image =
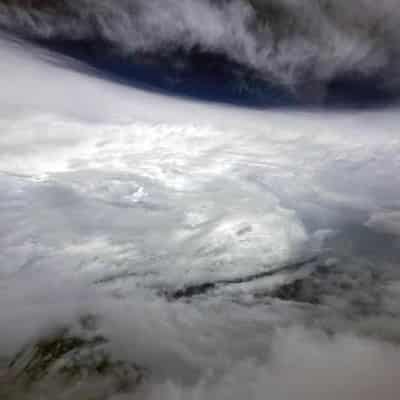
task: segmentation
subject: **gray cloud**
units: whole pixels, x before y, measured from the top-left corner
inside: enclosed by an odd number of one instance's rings
[[[315,1],[307,2],[260,0],[249,1],[173,0],[119,0],[111,2],[100,0],[78,0],[54,10],[0,4],[0,25],[43,39],[100,40],[127,57],[142,52],[157,54],[171,52],[178,49],[189,51],[196,48],[209,52],[222,54],[230,59],[254,70],[262,77],[293,87],[302,86],[304,82],[325,82],[339,75],[355,73],[361,76],[380,76],[393,91],[398,81],[397,73],[399,54],[399,24],[400,18],[396,0],[387,0],[377,3],[369,0],[343,1]]]

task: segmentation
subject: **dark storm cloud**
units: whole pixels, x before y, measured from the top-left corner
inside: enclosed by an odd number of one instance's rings
[[[317,0],[301,3],[290,0],[254,0],[248,1],[234,0],[228,1],[196,0],[119,0],[111,2],[102,0],[84,0],[49,2],[33,2],[33,6],[27,6],[28,1],[4,1],[0,5],[0,22],[1,26],[43,39],[95,40],[105,43],[121,55],[128,56],[140,53],[167,54],[178,50],[188,52],[195,50],[220,54],[254,71],[264,78],[280,82],[292,88],[300,88],[312,91],[317,97],[320,90],[323,95],[324,83],[338,76],[355,75],[359,77],[372,77],[382,79],[387,86],[397,85],[396,70],[400,53],[399,28],[400,14],[395,0],[374,1],[368,0],[345,1]],[[311,87],[307,87],[306,82],[315,82]]]

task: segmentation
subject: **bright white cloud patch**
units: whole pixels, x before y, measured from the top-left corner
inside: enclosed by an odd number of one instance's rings
[[[4,328],[0,342],[0,356],[10,355],[26,341],[59,324],[73,324],[78,314],[100,314],[99,332],[110,340],[108,351],[146,367],[151,373],[138,398],[230,398],[312,399],[395,399],[399,389],[396,374],[399,368],[400,315],[398,221],[400,202],[398,109],[365,113],[259,111],[185,101],[115,85],[95,77],[82,65],[3,39],[0,48],[0,135],[0,327]]]

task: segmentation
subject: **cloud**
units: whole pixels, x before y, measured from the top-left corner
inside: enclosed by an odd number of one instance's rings
[[[366,224],[368,227],[377,231],[398,236],[400,236],[400,211],[385,211],[383,212],[377,212],[372,215]]]
[[[398,83],[399,36],[398,23],[400,18],[396,0],[386,0],[378,3],[368,0],[357,0],[350,3],[343,1],[313,1],[302,4],[288,0],[280,1],[267,0],[263,1],[159,0],[119,0],[111,3],[101,0],[79,0],[53,10],[25,7],[16,4],[0,5],[0,24],[4,27],[43,39],[60,39],[98,41],[103,50],[107,47],[125,56],[137,55],[144,52],[156,55],[176,54],[177,49],[189,52],[195,49],[205,52],[220,54],[254,71],[265,79],[304,91],[324,91],[324,83],[341,76],[352,75],[359,77],[377,77],[384,82],[387,90],[396,90]]]
[[[249,360],[237,364],[222,377],[216,380],[211,376],[209,381],[205,380],[194,387],[181,386],[173,382],[152,386],[143,398],[157,399],[161,397],[169,399],[205,399],[209,398],[230,399],[243,399],[241,398],[283,400],[294,397],[300,400],[316,400],[321,398],[351,400],[358,397],[374,400],[378,397],[387,400],[394,400],[399,389],[395,371],[400,363],[398,349],[389,345],[342,335],[332,339],[295,330],[278,334],[272,342],[271,356],[268,365]]]
[[[138,395],[147,398],[263,398],[269,394],[274,399],[373,398],[392,400],[397,388],[400,300],[397,239],[387,233],[395,233],[400,182],[398,175],[398,109],[363,113],[263,111],[189,101],[145,92],[106,81],[82,64],[4,37],[0,47],[0,133],[0,304],[0,357],[9,357],[27,341],[33,343],[60,325],[74,326],[81,315],[98,315],[98,332],[109,340],[106,350],[119,359],[137,363],[152,373]],[[242,276],[276,267],[309,255],[318,255],[318,262],[301,269],[258,280],[223,286],[202,296],[172,302],[162,296],[163,289],[179,289],[193,283]],[[275,289],[284,287],[292,296],[277,296]]]

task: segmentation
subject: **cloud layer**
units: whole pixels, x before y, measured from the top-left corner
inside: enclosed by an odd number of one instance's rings
[[[400,296],[398,212],[400,208],[398,109],[364,113],[261,111],[187,101],[133,89],[105,81],[85,65],[7,37],[1,39],[0,52],[0,281],[0,378],[3,384],[7,362],[26,343],[31,346],[60,326],[75,329],[81,316],[95,315],[98,320],[95,333],[109,340],[103,350],[118,360],[134,362],[150,372],[139,392],[114,395],[114,399],[129,398],[236,398],[309,399],[354,398],[394,400],[399,390],[396,374],[399,370]],[[250,276],[263,271],[272,273],[259,279],[229,282],[199,295],[174,301],[164,293],[203,283]],[[38,387],[50,399],[76,399],[66,387]],[[295,262],[314,259],[298,268]]]
[[[60,2],[61,6],[27,6],[23,3],[8,1],[0,5],[0,24],[4,27],[38,39],[82,41],[97,43],[97,48],[103,52],[107,49],[131,60],[144,53],[159,57],[171,55],[170,63],[178,63],[177,69],[182,68],[182,59],[178,62],[176,58],[176,52],[190,53],[196,51],[220,55],[249,69],[262,79],[283,85],[301,93],[309,93],[313,98],[323,97],[327,84],[333,80],[346,77],[354,79],[374,79],[376,85],[384,86],[387,91],[398,91],[399,29],[400,17],[396,0],[385,0],[378,3],[368,0],[356,0],[350,4],[345,1],[315,0],[302,4],[288,0],[219,1],[171,0],[118,0],[111,3],[103,0],[80,0],[66,3]]]

